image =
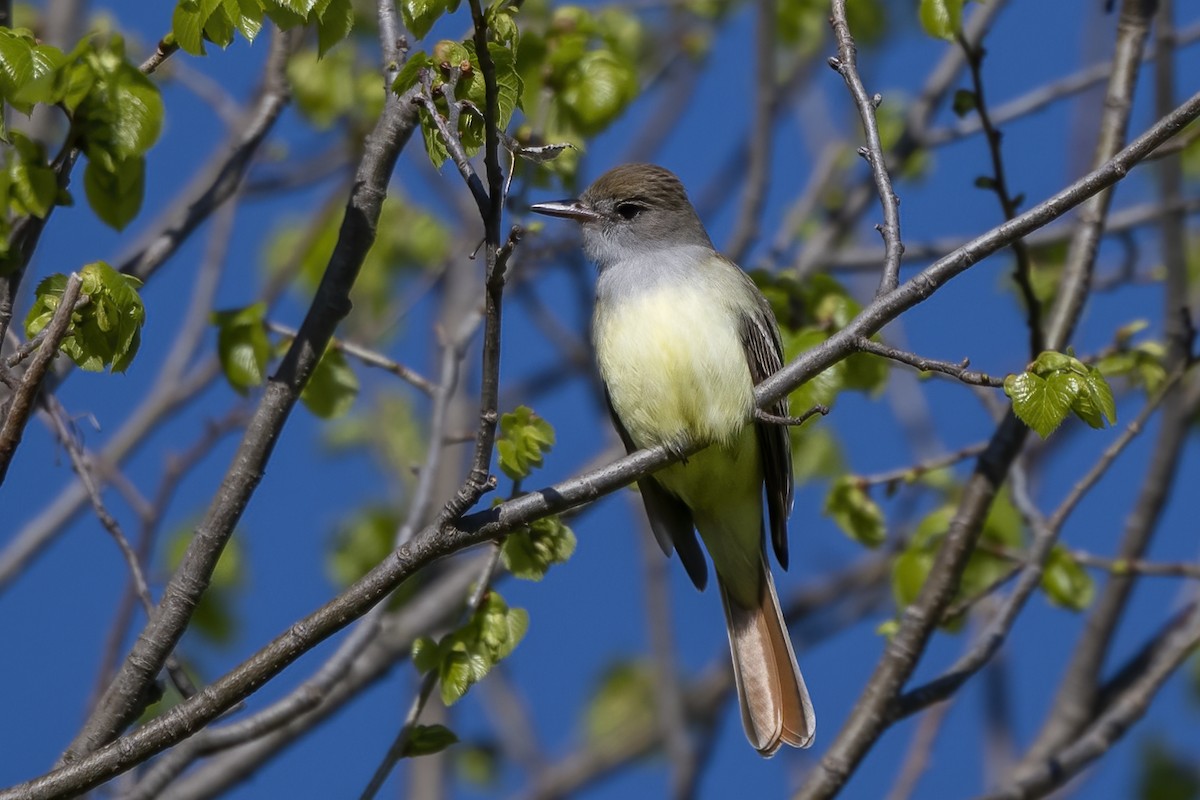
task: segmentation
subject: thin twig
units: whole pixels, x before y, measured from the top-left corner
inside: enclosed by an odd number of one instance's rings
[[[909,466],[875,474],[858,476],[857,480],[864,486],[885,485],[889,490],[901,482],[912,482],[927,473],[948,467],[979,455],[986,449],[986,443],[976,443],[954,452]]]
[[[964,383],[988,387],[1003,387],[1003,379],[995,378],[985,373],[968,370],[969,360],[965,359],[959,364],[929,359],[876,342],[863,336],[855,344],[859,350],[909,365],[922,372],[936,372],[949,375]]]
[[[379,368],[394,375],[427,394],[434,394],[436,385],[416,371],[397,362],[378,352],[353,342],[335,337],[330,341],[330,347],[354,358],[366,365]],[[266,326],[272,331],[293,340],[298,332],[293,328],[278,322],[268,321]]]
[[[838,57],[829,59],[830,66],[839,72],[849,89],[858,109],[867,143],[865,149],[859,152],[869,163],[882,208],[884,222],[878,229],[885,243],[885,258],[877,296],[881,296],[895,289],[899,282],[900,263],[904,252],[901,236],[899,214],[899,200],[893,189],[879,134],[875,111],[883,100],[880,95],[869,97],[857,71],[857,50],[850,31],[846,13],[846,0],[833,0],[831,22],[838,47]]]
[[[982,64],[985,51],[981,43],[971,43],[959,33],[957,40],[966,55],[973,86],[974,106],[982,128],[991,160],[992,172],[990,188],[996,196],[1006,220],[1014,219],[1018,211],[1018,203],[1009,190],[1002,152],[1000,131],[995,127],[988,109],[982,76]],[[1033,286],[1032,262],[1028,246],[1023,238],[1018,238],[1011,244],[1015,260],[1014,279],[1026,308],[1030,359],[1034,358],[1043,351],[1042,306]]]

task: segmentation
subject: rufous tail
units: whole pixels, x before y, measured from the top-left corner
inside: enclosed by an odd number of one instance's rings
[[[797,664],[789,635],[781,611],[769,569],[764,562],[761,566],[764,578],[759,606],[745,609],[735,601],[718,577],[726,619],[738,696],[744,729],[750,743],[765,757],[773,756],[782,744],[804,748],[811,745],[815,732],[815,716],[808,692]]]

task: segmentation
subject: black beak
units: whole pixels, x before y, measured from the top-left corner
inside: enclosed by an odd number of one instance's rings
[[[574,220],[581,223],[601,219],[601,215],[586,206],[578,199],[568,199],[570,200],[554,201],[534,204],[529,208],[534,212],[546,215]]]

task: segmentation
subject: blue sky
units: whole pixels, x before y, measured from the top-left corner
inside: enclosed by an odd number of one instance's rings
[[[51,766],[80,723],[125,573],[118,551],[86,512],[0,598],[0,706],[6,755],[0,761],[0,786],[31,777]],[[507,580],[500,589],[510,604],[529,609],[533,626],[506,666],[531,708],[539,743],[552,760],[580,743],[580,715],[598,677],[607,665],[646,652],[638,513],[630,495],[619,493],[583,513],[574,526],[580,542],[574,558],[538,584]],[[331,458],[321,444],[322,423],[297,408],[238,531],[249,562],[238,637],[228,647],[197,655],[206,675],[221,675],[334,594],[324,560],[334,527],[347,511],[395,489],[367,456]],[[700,797],[776,797],[796,785],[819,758],[848,714],[882,651],[875,627],[893,612],[889,607],[809,648],[800,630],[796,649],[821,720],[816,747],[763,761],[745,744],[736,712],[727,711],[701,787]],[[237,798],[358,796],[413,696],[412,669],[401,667],[230,795]],[[163,137],[149,157],[146,211],[127,233],[103,228],[83,203],[55,212],[32,268],[37,278],[100,258],[115,260],[223,138],[219,120],[174,82],[163,86],[168,115]],[[995,105],[1106,56],[1115,22],[1096,2],[1015,0],[988,38],[987,92]],[[1000,374],[1020,369],[1026,360],[1021,312],[1000,286],[1010,264],[1002,254],[972,270],[904,319],[902,332],[912,350]],[[749,113],[751,15],[742,10],[719,38],[694,103],[655,159],[678,173],[696,196],[744,133]],[[74,374],[59,393],[92,447],[102,447],[159,369],[203,251],[206,227],[144,288],[148,319],[142,352],[126,376]],[[983,232],[1000,221],[995,198],[970,186],[987,165],[982,139],[975,137],[938,150],[929,173],[920,181],[899,183],[904,237],[910,241]],[[1093,93],[1058,104],[1003,129],[1010,184],[1034,202],[1054,192],[1083,171],[1093,134],[1079,120],[1093,119],[1100,98]],[[839,75],[823,68],[778,128],[772,181],[762,230],[773,234],[823,144],[860,137]],[[1012,634],[1004,657],[1018,743],[1035,733],[1082,619],[1035,596]],[[975,681],[952,703],[918,797],[962,797],[984,789],[980,681]],[[1184,680],[1167,684],[1148,716],[1087,779],[1088,798],[1128,797],[1140,739],[1160,732],[1200,759],[1194,732],[1200,711]],[[541,485],[572,476],[610,441],[589,384],[575,379],[538,400],[536,410],[557,428],[558,443],[535,480]],[[243,306],[257,298],[264,233],[282,217],[313,213],[322,191],[241,204],[217,307]],[[905,465],[915,458],[885,401],[847,395],[823,424],[838,431],[852,470],[866,474]],[[862,554],[821,512],[822,486],[802,487],[792,519],[792,570],[776,576],[781,595],[821,579]],[[70,463],[37,421],[29,429],[5,487],[11,508],[0,528],[0,549],[71,479]],[[1065,542],[1100,554],[1111,553],[1153,439],[1148,433],[1135,444],[1065,527]],[[868,89],[890,99],[912,94],[947,46],[917,32],[907,3],[892,3],[900,34],[886,51],[863,50],[859,61]],[[670,573],[678,659],[692,676],[728,656],[717,595],[696,593],[676,563]],[[234,393],[220,383],[146,444],[125,470],[135,484],[154,487],[166,452],[190,445],[201,423],[227,409]],[[1113,327],[1139,317],[1159,318],[1160,289],[1148,285],[1092,298],[1076,339],[1078,352],[1091,352],[1108,342]],[[987,437],[992,423],[967,388],[946,384],[927,388],[939,439],[947,452]],[[503,385],[513,386],[554,362],[559,353],[513,303],[505,319]],[[846,798],[882,798],[901,767],[916,720],[888,731],[846,789]],[[1146,579],[1136,593],[1115,649],[1124,658],[1179,599],[1183,585],[1171,579]],[[1077,434],[1042,474],[1037,499],[1050,509],[1114,435],[1111,430]],[[267,48],[262,40],[187,61],[244,100]],[[234,441],[226,439],[187,481],[169,511],[172,529],[202,513],[232,455]],[[1195,559],[1195,496],[1184,491],[1166,510],[1152,559]],[[583,170],[592,178],[620,160],[625,146],[661,97],[647,96],[591,145]],[[580,795],[596,799],[664,796],[669,776],[662,759],[651,759]],[[429,181],[442,181],[446,192],[465,191],[452,167],[432,179],[418,140],[403,155],[396,179],[413,197],[438,205]],[[430,375],[437,371],[427,330],[428,308],[418,308],[388,353]],[[170,25],[169,3],[147,8],[133,0],[100,5],[150,42]],[[581,338],[587,326],[561,273],[551,270],[536,291]],[[293,666],[250,701],[256,709],[310,675],[334,646],[328,642]],[[936,636],[914,679],[933,677],[968,645],[969,633]],[[317,152],[323,143],[288,110],[274,137],[294,152]],[[454,728],[465,738],[488,732],[480,700],[473,694],[456,707]],[[1180,97],[1196,90],[1200,50],[1193,47],[1179,56]],[[1137,173],[1116,192],[1117,209],[1146,199],[1149,174]],[[705,219],[717,244],[729,240],[736,202]],[[1131,124],[1134,136],[1153,121],[1145,82]],[[1185,481],[1195,486],[1200,450],[1193,439],[1184,454]],[[294,294],[278,310],[279,321],[298,324],[304,305]],[[127,527],[135,524],[129,507],[111,489],[105,496]],[[1106,243],[1099,271],[1114,269],[1121,250]],[[360,371],[365,390],[392,385],[388,378]],[[1180,27],[1200,20],[1199,10],[1179,2]],[[516,773],[505,773],[499,795],[520,789]],[[874,243],[875,209],[865,217],[864,242]],[[1143,266],[1154,264],[1155,241],[1143,241]],[[456,797],[493,796],[459,784]],[[1135,398],[1119,406],[1123,420],[1137,412]],[[746,265],[756,265],[767,251],[759,246]],[[867,297],[873,282],[850,282]]]

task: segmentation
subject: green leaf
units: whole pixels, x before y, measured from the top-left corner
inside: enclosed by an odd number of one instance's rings
[[[15,212],[45,218],[59,197],[59,188],[56,173],[47,162],[44,150],[41,145],[18,131],[12,131],[9,136],[11,147],[7,154],[8,164],[7,177],[10,196],[9,201]]]
[[[307,22],[308,11],[304,10],[300,11],[296,10],[304,7],[287,0],[262,0],[264,13],[280,30],[285,31],[303,25]]]
[[[237,29],[248,42],[253,42],[261,30],[264,11],[261,0],[225,0],[227,10],[232,5],[236,6],[238,12],[234,17],[234,24]]]
[[[459,742],[458,736],[448,728],[440,724],[424,725],[414,725],[402,750],[402,758],[416,757],[438,753]]]
[[[502,415],[500,422],[500,434],[497,441],[500,468],[513,480],[519,480],[529,475],[533,468],[542,466],[544,453],[550,450],[555,440],[553,427],[526,406],[521,406],[512,412]]]
[[[335,45],[348,36],[353,27],[354,13],[351,0],[328,0],[327,4],[319,11],[317,28],[318,38],[318,54],[321,58]]]
[[[790,427],[792,463],[794,478],[799,485],[818,478],[831,478],[839,476],[846,471],[839,443],[836,437],[826,426],[806,426],[802,428]]]
[[[1074,558],[1067,549],[1060,545],[1055,545],[1049,555],[1042,575],[1041,586],[1050,601],[1056,605],[1076,611],[1082,611],[1090,605],[1094,596],[1094,583],[1090,575]]]
[[[194,55],[205,55],[205,50],[203,44],[203,36],[204,20],[199,0],[179,0],[172,15],[172,31],[178,44],[184,51]]]
[[[410,89],[418,84],[421,70],[429,68],[432,62],[422,49],[410,54],[407,61],[401,69],[393,83],[392,90],[396,95],[402,95]]]
[[[1011,398],[1014,412],[1017,416],[1044,439],[1058,427],[1070,411],[1075,397],[1074,388],[1068,378],[1060,373],[1053,374],[1048,378],[1027,372],[1007,376],[1004,382],[1005,393]]]
[[[955,92],[953,100],[953,112],[960,118],[964,117],[976,109],[978,105],[977,95],[973,92],[965,89],[960,89]]]
[[[579,56],[564,77],[559,101],[579,129],[586,135],[594,135],[609,125],[638,94],[638,81],[635,66],[608,50],[590,50]]]
[[[1186,752],[1177,752],[1157,734],[1141,744],[1136,789],[1129,797],[1141,800],[1200,800],[1200,770],[1193,755]]]
[[[868,547],[874,548],[880,546],[886,539],[886,526],[884,516],[880,508],[867,493],[861,481],[853,476],[846,476],[835,481],[825,501],[824,513],[832,517],[841,529],[852,539]]]
[[[916,600],[934,563],[934,552],[927,547],[918,545],[909,547],[896,558],[892,566],[892,590],[897,607],[904,608]]]
[[[101,220],[116,230],[123,230],[136,216],[140,210],[144,197],[145,181],[145,160],[140,157],[132,157],[115,163],[111,170],[101,162],[89,160],[84,175],[84,189],[90,206]]]
[[[415,39],[422,39],[429,31],[438,18],[448,10],[445,0],[401,0],[399,6],[404,24],[413,35]]]
[[[137,290],[142,283],[135,278],[121,274],[104,262],[93,262],[79,271],[82,283],[81,292],[89,301],[73,313],[71,326],[60,347],[81,368],[88,371],[102,371],[106,366],[115,372],[122,372],[128,367],[140,346],[142,325],[145,319],[145,310]],[[60,302],[67,280],[66,275],[54,275],[43,280],[35,291],[35,300],[26,318],[26,334],[30,337],[36,336],[49,322]]]
[[[125,60],[123,43],[118,37],[104,49],[85,54],[84,64],[91,81],[90,86],[76,108],[75,123],[81,135],[82,145],[90,160],[99,161],[110,171],[115,170],[120,161],[144,155],[156,141],[161,131],[163,112],[162,100],[156,86],[132,64]]]
[[[922,25],[927,34],[933,37],[952,41],[960,29],[963,0],[921,0],[919,10],[919,18]]]
[[[586,710],[584,720],[587,739],[590,743],[595,744],[608,741],[653,727],[656,712],[654,672],[648,664],[636,662],[613,664],[601,675],[600,682]]]
[[[420,674],[424,674],[439,667],[442,659],[442,654],[439,645],[431,638],[422,636],[414,640],[412,647],[412,658],[414,666]]]
[[[576,537],[556,514],[536,521],[525,527],[514,532],[504,539],[501,548],[501,555],[505,568],[517,578],[536,581],[541,580],[551,565],[566,563],[576,548]]]
[[[390,506],[371,504],[354,510],[336,526],[326,568],[334,584],[343,588],[358,580],[392,553],[396,533],[401,523],[399,513]],[[422,581],[415,580],[406,582],[391,594],[387,602],[390,608],[400,608],[421,590]]]
[[[1116,424],[1116,411],[1115,402],[1111,388],[1098,368],[1090,367],[1086,378],[1079,381],[1080,388],[1071,410],[1093,428],[1103,428],[1107,424]]]
[[[310,411],[320,418],[327,419],[343,416],[350,410],[358,394],[359,388],[358,378],[342,353],[330,345],[322,356],[301,395],[301,400]]]
[[[271,350],[264,323],[266,304],[261,302],[243,308],[216,312],[212,313],[212,321],[218,328],[218,354],[225,376],[232,387],[241,394],[246,394],[252,388],[260,385],[265,381],[267,365]]]
[[[523,637],[528,627],[528,613],[523,609],[510,608],[496,591],[488,591],[472,618],[459,629],[448,634],[435,645],[429,640],[418,640],[413,652],[414,664],[421,672],[437,668],[442,700],[447,705],[451,705],[463,696],[473,684],[483,679],[495,664],[509,655]]]

